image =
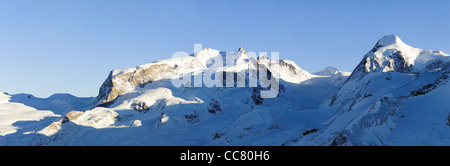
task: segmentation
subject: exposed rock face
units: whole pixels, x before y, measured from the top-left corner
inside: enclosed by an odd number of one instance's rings
[[[115,94],[111,94],[111,92],[113,89],[113,85],[112,81],[113,77],[112,73],[114,73],[111,71],[108,77],[101,86],[99,90],[99,95],[97,96],[97,100],[94,106],[101,105],[109,102],[116,98],[118,95],[118,94],[115,89],[113,93]]]
[[[77,118],[81,116],[83,113],[84,112],[78,111],[72,111],[68,113],[65,115],[65,117],[63,123],[67,122],[68,121],[73,121],[77,120]]]
[[[64,119],[61,119],[61,120],[54,122],[50,125],[46,127],[40,131],[38,131],[38,133],[43,134],[48,137],[53,135],[57,133],[58,131],[62,129],[61,125],[65,122]]]
[[[448,123],[447,124],[449,127],[450,125],[450,111],[447,118]]]
[[[65,123],[69,121],[74,123],[78,125],[94,127],[95,128],[101,128],[106,127],[112,124],[114,124],[115,120],[119,117],[118,113],[112,110],[107,108],[98,107],[84,112],[76,111],[72,111],[68,113],[62,122],[63,123]]]
[[[367,57],[361,62],[359,67],[364,69],[363,71],[367,73],[367,72],[376,71],[381,71],[385,72],[390,71],[395,71],[403,73],[410,73],[412,69],[412,64],[408,64],[409,59],[403,52],[399,51],[396,51],[392,53],[389,53],[389,58],[388,60],[384,60],[376,57]]]
[[[169,66],[166,64],[155,64],[147,68],[139,67],[137,69],[132,75],[129,74],[122,77],[128,78],[128,81],[134,86],[138,85],[142,86],[148,83],[150,83],[154,80],[158,80],[159,79],[164,78],[164,73],[167,73],[173,71],[174,67],[173,66]]]
[[[127,92],[132,88],[138,86],[142,87],[151,82],[155,80],[164,79],[164,78],[169,79],[170,74],[174,70],[175,66],[170,66],[164,63],[160,64],[153,64],[147,67],[145,66],[141,66],[137,67],[134,71],[121,74],[113,75],[114,71],[112,71],[101,87],[99,93],[97,100],[96,105],[101,106],[107,106],[119,96]]]
[[[297,69],[296,67],[289,63],[285,63],[287,62],[285,60],[281,60],[283,61],[280,61],[280,65],[281,67],[285,67],[288,68],[288,69],[292,75],[297,75],[298,70]]]
[[[131,104],[131,108],[135,110],[140,112],[145,111],[146,111],[150,110],[149,106],[145,103],[147,102],[134,100]]]

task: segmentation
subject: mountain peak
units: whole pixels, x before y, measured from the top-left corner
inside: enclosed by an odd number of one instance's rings
[[[49,99],[52,98],[77,98],[73,95],[68,93],[56,93],[48,97]]]
[[[242,52],[242,53],[246,54],[246,52],[242,46],[238,49],[238,52]]]
[[[354,71],[360,71],[366,72],[375,71],[380,71],[384,72],[391,71],[395,71],[405,73],[410,73],[412,70],[414,62],[418,55],[421,51],[421,49],[414,48],[404,43],[398,36],[394,35],[386,35],[381,38],[372,49],[365,55],[363,59]],[[355,72],[353,73],[359,73]]]
[[[382,47],[394,44],[406,44],[396,35],[392,34],[390,35],[386,35],[381,38],[377,43],[377,45]]]
[[[318,75],[327,76],[333,75],[339,73],[339,70],[338,69],[334,67],[329,66],[323,69],[318,72],[314,73],[314,74]]]
[[[420,73],[425,71],[442,67],[444,63],[442,62],[450,62],[450,58],[449,56],[440,51],[428,50],[424,50],[419,48],[415,48],[404,43],[398,36],[394,35],[386,35],[381,38],[372,49],[372,50],[368,52],[360,63],[355,69],[354,72],[356,74],[361,73],[357,71],[365,72],[378,71],[384,72],[393,71],[404,73]]]

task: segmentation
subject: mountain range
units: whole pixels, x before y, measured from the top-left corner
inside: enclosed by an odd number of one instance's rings
[[[302,69],[294,61],[273,59],[266,56],[253,56],[241,47],[232,53],[206,48],[189,55],[162,60],[130,68],[112,70],[100,88],[98,96],[94,98],[80,98],[67,94],[56,94],[47,98],[37,98],[30,94],[16,94],[0,93],[0,145],[218,145],[222,146],[233,145],[243,146],[250,145],[290,146],[307,145],[334,146],[385,145],[450,145],[450,105],[447,101],[450,97],[450,86],[448,82],[450,70],[450,56],[441,51],[425,50],[406,45],[397,35],[388,35],[381,38],[364,56],[351,73],[328,67],[316,73],[310,73]],[[273,87],[277,92],[275,97],[265,98],[261,93]],[[225,66],[211,64],[211,60],[229,62],[229,54],[234,62]],[[200,81],[207,76],[219,86],[210,87],[204,82]],[[173,79],[186,79],[178,86],[174,86]],[[260,74],[267,71],[267,79]],[[216,73],[210,78],[207,73]],[[279,66],[274,71],[272,66]]]

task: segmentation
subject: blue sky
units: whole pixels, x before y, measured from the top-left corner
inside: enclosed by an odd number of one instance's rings
[[[0,74],[2,78],[0,82],[0,91],[11,93],[30,93],[40,97],[47,97],[54,93],[69,93],[79,96],[96,96],[99,88],[111,69],[133,67],[157,60],[170,58],[177,51],[193,52],[193,43],[200,43],[211,48],[227,51],[236,51],[241,45],[248,51],[263,52],[279,51],[280,58],[293,60],[302,68],[310,72],[315,72],[327,66],[332,66],[345,71],[352,71],[362,58],[381,37],[388,34],[396,34],[406,43],[414,47],[450,52],[450,1],[362,0],[355,1],[345,0],[315,1],[287,0],[283,1],[269,0],[177,0],[157,1],[141,0],[0,0]]]

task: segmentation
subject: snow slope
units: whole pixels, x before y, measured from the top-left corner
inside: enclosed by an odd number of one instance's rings
[[[22,103],[28,106],[35,108],[39,110],[49,110],[57,114],[64,115],[73,110],[83,111],[92,108],[94,102],[96,101],[94,97],[87,98],[89,97],[84,98],[76,97],[72,95],[68,94],[54,94],[47,98],[37,98],[30,94],[13,94],[10,101],[13,102]]]
[[[64,119],[41,132],[48,135],[37,134],[33,135],[35,142],[25,142],[21,140],[16,140],[16,144],[43,145],[261,145],[265,144],[272,145],[281,145],[291,138],[295,138],[309,128],[313,122],[325,122],[331,114],[314,111],[338,87],[334,82],[330,81],[331,77],[317,77],[304,82],[301,86],[288,83],[284,84],[285,90],[278,98],[262,100],[261,104],[257,104],[252,98],[253,89],[247,88],[200,88],[182,89],[170,87],[157,87],[160,83],[148,85],[139,92],[128,93],[117,98],[115,103],[108,108],[100,107],[84,112],[74,112],[69,115]],[[136,109],[134,103],[144,103],[147,107],[138,107],[143,109]],[[309,96],[314,93],[313,99]],[[305,93],[292,93],[301,91]],[[267,135],[269,139],[264,139]]]
[[[50,111],[43,111],[37,110],[33,108],[20,103],[9,102],[10,96],[0,92],[0,136],[5,136],[5,135],[13,133],[20,129],[16,124],[16,122],[23,121],[39,121],[47,117],[57,117],[60,115],[55,114]],[[27,127],[33,127],[32,123],[31,125]],[[2,142],[1,137],[0,138],[0,142]],[[23,132],[29,132],[28,130]]]
[[[0,93],[0,104],[8,103],[10,99],[10,95],[9,97],[8,95],[4,93]]]

